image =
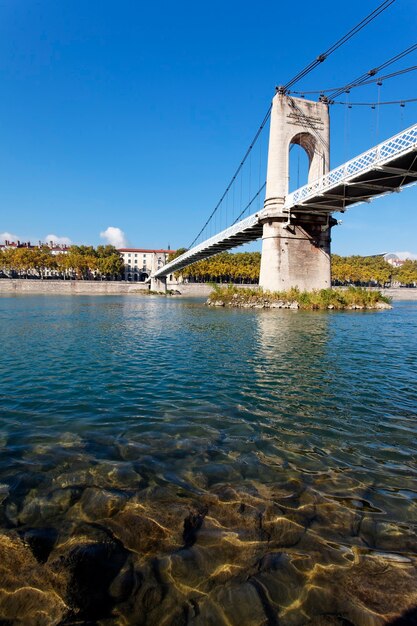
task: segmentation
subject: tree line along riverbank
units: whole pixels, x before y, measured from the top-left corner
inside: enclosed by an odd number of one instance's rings
[[[347,285],[384,287],[394,285],[417,286],[417,261],[408,260],[398,267],[394,267],[384,259],[382,255],[366,257],[360,256],[346,256],[332,255],[331,261],[332,281],[333,285]],[[221,282],[257,284],[259,279],[261,255],[259,252],[235,253],[225,252],[193,264],[181,270],[182,279],[192,282]],[[178,256],[186,250],[180,248],[172,258]]]
[[[116,248],[110,245],[100,245],[95,248],[91,246],[78,246],[74,245],[64,252],[55,253],[47,246],[37,246],[32,248],[23,246],[13,248],[5,246],[0,253],[0,276],[17,278],[22,277],[41,278],[70,278],[78,280],[90,280],[94,278],[108,280],[113,280],[121,278],[124,272],[124,262]]]
[[[0,278],[44,278],[84,280],[118,280],[124,275],[124,264],[121,255],[112,245],[95,247],[89,246],[72,246],[65,252],[54,255],[48,246],[32,248],[23,247],[13,248],[3,248],[0,253]],[[332,255],[332,284],[340,285],[372,286],[382,288],[390,286],[417,286],[417,260],[408,260],[398,267],[394,267],[380,255],[369,257]],[[261,254],[257,252],[233,253],[225,252],[185,267],[176,276],[186,282],[206,283],[211,282],[257,284],[259,280]],[[183,253],[186,249],[180,249],[170,257],[170,260]]]

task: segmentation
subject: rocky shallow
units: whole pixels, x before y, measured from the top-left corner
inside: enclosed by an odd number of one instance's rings
[[[237,626],[375,626],[414,623],[417,603],[416,353],[412,340],[417,326],[417,309],[400,305],[388,314],[300,314],[296,311],[224,311],[177,299],[143,298],[41,298],[35,298],[30,308],[25,298],[0,299],[2,350],[0,460],[0,626],[50,625]]]
[[[143,445],[118,440],[111,458],[99,462],[88,455],[83,440],[66,435],[57,465],[47,467],[52,452],[47,446],[28,453],[45,472],[16,476],[11,489],[3,486],[1,512],[2,530],[0,536],[0,614],[3,624],[51,625],[99,624],[227,626],[305,625],[328,626],[380,626],[394,622],[408,611],[414,616],[417,603],[417,561],[415,557],[417,510],[412,503],[405,515],[409,523],[395,524],[370,501],[368,490],[350,482],[348,475],[332,473],[301,478],[282,468],[255,463],[246,467],[242,460],[222,465],[212,456],[176,481],[150,469]],[[197,456],[207,455],[202,441],[187,442]],[[328,494],[320,493],[325,480]]]
[[[304,307],[296,300],[285,300],[269,298],[262,296],[252,298],[249,300],[243,296],[235,295],[229,300],[225,300],[215,297],[209,297],[206,302],[207,306],[245,308],[264,309],[288,309],[297,310]],[[310,307],[314,309],[322,309],[333,310],[343,308],[343,310],[385,310],[393,308],[390,304],[382,301],[368,305],[362,304],[348,304],[343,307],[337,307],[333,304],[328,304],[322,307]]]
[[[246,289],[233,286],[215,286],[206,302],[207,306],[265,309],[341,310],[378,310],[391,309],[390,299],[384,296],[380,292],[361,288],[335,289],[325,289],[307,292],[301,292],[296,287],[285,292],[270,292],[257,288]]]

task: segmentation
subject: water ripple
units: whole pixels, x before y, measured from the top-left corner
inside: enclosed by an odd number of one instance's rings
[[[0,386],[0,619],[7,623],[50,624],[245,625],[380,626],[416,608],[417,448],[417,304],[401,303],[388,312],[305,313],[292,311],[212,310],[195,301],[152,297],[0,297],[0,335],[2,350]]]

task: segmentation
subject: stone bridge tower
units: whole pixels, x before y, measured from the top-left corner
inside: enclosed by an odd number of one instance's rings
[[[327,215],[313,212],[305,213],[295,210],[288,212],[283,206],[289,191],[289,151],[292,144],[298,144],[306,151],[309,161],[308,182],[312,182],[329,171],[330,140],[329,131],[329,111],[327,102],[314,102],[292,97],[278,91],[273,100],[271,113],[266,192],[264,208],[260,215],[263,225],[262,255],[259,285],[268,291],[280,291],[295,287],[305,290],[319,289],[331,287],[330,267],[330,228],[336,221]]]

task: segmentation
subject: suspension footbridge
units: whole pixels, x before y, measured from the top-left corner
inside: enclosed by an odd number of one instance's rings
[[[412,45],[343,86],[321,91],[318,101],[306,100],[305,95],[312,92],[296,92],[303,97],[294,97],[290,90],[294,84],[303,78],[396,1],[384,0],[380,5],[326,51],[321,54],[284,85],[278,88],[271,105],[245,155],[225,191],[201,230],[186,252],[155,271],[151,278],[153,289],[165,289],[167,277],[193,263],[252,241],[262,238],[262,250],[259,285],[267,290],[276,291],[296,287],[307,290],[331,287],[330,260],[331,228],[338,223],[333,216],[358,203],[368,203],[378,197],[399,191],[417,181],[417,123],[411,126],[334,169],[330,170],[330,124],[329,107],[343,93],[348,94],[352,88],[375,83],[380,87],[381,81],[416,70],[417,65],[374,79],[377,73],[417,50],[417,44]],[[289,152],[294,145],[300,146],[308,156],[308,183],[289,193]],[[266,161],[266,180],[252,197],[251,190],[254,174],[252,159],[255,144],[261,142],[262,132],[269,120],[268,152]],[[242,194],[242,169],[249,162],[249,193]],[[231,204],[235,207],[236,200],[239,214],[228,221],[228,210]],[[225,207],[226,225],[222,228],[220,207]],[[265,189],[263,206],[258,203]],[[261,165],[257,182],[261,183]],[[400,105],[404,107],[404,101],[397,101]],[[255,211],[255,200],[259,205]]]
[[[266,192],[264,207],[199,243],[155,272],[153,279],[159,281],[193,263],[248,242],[263,238],[260,284],[266,289],[275,290],[297,286],[304,289],[330,287],[330,229],[336,222],[332,215],[356,204],[371,201],[377,197],[402,190],[406,186],[417,182],[417,124],[412,126],[321,176],[314,176],[329,163],[328,125],[328,105],[294,98],[277,93],[272,105]],[[310,159],[309,183],[288,194],[288,149],[294,141],[305,147]]]

